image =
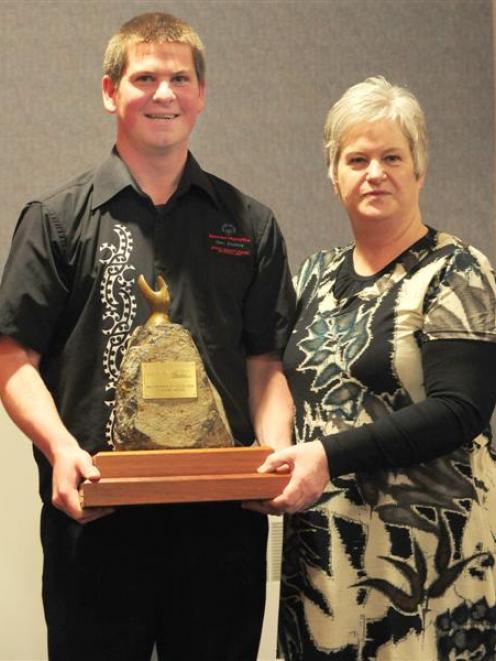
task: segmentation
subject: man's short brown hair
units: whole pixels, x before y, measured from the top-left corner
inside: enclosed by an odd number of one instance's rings
[[[170,14],[159,12],[152,12],[139,15],[125,23],[121,27],[111,38],[105,51],[103,68],[105,74],[109,76],[117,88],[127,64],[127,49],[129,45],[143,43],[168,43],[172,42],[188,44],[192,50],[195,69],[199,83],[203,84],[205,80],[205,66],[204,47],[196,31],[186,22]]]

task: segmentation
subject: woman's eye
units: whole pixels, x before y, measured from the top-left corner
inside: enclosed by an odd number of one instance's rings
[[[357,165],[365,163],[365,158],[360,156],[353,156],[355,157],[351,157],[348,159],[348,163],[352,165]]]
[[[397,162],[401,160],[401,157],[397,154],[391,154],[386,156],[386,161],[392,163],[393,163]]]

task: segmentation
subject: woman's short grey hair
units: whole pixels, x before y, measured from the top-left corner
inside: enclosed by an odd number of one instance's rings
[[[416,97],[404,87],[392,85],[383,76],[374,76],[349,88],[333,106],[328,113],[324,129],[324,137],[329,175],[334,184],[336,180],[337,168],[344,137],[354,126],[362,122],[372,122],[384,119],[390,119],[397,122],[408,141],[414,165],[415,174],[417,179],[425,173],[427,165],[427,140],[425,116]]]

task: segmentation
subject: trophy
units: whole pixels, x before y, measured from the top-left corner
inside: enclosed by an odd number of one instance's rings
[[[273,450],[266,446],[235,447],[221,398],[206,372],[202,359],[190,333],[180,324],[171,323],[168,314],[170,298],[167,286],[162,276],[157,277],[158,290],[153,290],[141,274],[137,283],[150,308],[150,315],[144,326],[138,326],[130,336],[121,366],[116,392],[112,429],[113,451],[97,453],[92,460],[102,475],[98,482],[85,481],[79,490],[83,507],[116,505],[272,498],[281,493],[289,478],[288,474],[258,474],[256,469]]]

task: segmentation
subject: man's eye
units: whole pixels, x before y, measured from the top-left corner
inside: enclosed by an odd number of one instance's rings
[[[150,74],[144,74],[140,75],[135,79],[139,82],[150,82],[154,80],[154,77]]]
[[[181,84],[184,83],[188,82],[189,79],[188,76],[187,76],[183,74],[178,74],[172,78],[173,82]]]

